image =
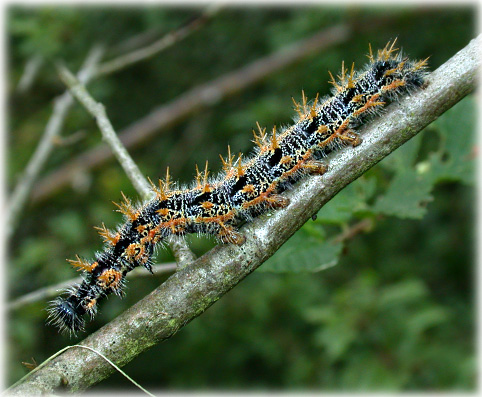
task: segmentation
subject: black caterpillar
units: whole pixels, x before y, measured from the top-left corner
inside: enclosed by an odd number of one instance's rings
[[[327,168],[321,160],[328,153],[346,145],[358,145],[361,141],[355,130],[363,122],[374,115],[388,102],[423,85],[427,60],[413,62],[398,53],[394,42],[388,44],[374,56],[370,48],[369,58],[370,62],[362,72],[348,71],[343,65],[337,82],[330,73],[334,96],[322,100],[318,97],[309,105],[303,92],[301,104],[294,102],[297,115],[294,125],[277,133],[275,126],[269,135],[258,125],[258,132],[253,131],[256,146],[251,156],[243,159],[241,154],[237,157],[232,155],[229,146],[227,159],[222,158],[223,172],[213,178],[209,178],[208,165],[202,173],[197,170],[196,180],[190,187],[177,189],[172,184],[168,171],[165,180],[160,180],[158,187],[152,185],[157,197],[136,208],[124,195],[124,202],[117,205],[125,217],[125,223],[119,226],[115,232],[108,230],[104,225],[98,229],[106,244],[104,251],[96,254],[93,262],[78,258],[69,262],[84,273],[84,281],[68,290],[66,297],[60,297],[50,303],[49,310],[49,321],[60,328],[74,333],[85,328],[84,314],[88,313],[92,318],[96,313],[98,301],[112,293],[122,296],[126,274],[139,265],[152,272],[151,259],[157,244],[170,235],[184,235],[190,233],[214,234],[221,242],[242,245],[246,238],[236,230],[236,226],[271,209],[286,207],[288,200],[280,194],[301,178],[309,174],[323,174]]]

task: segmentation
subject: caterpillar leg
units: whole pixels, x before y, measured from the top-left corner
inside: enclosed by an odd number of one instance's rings
[[[284,208],[288,206],[290,202],[288,198],[282,196],[277,194],[273,194],[265,198],[265,202],[269,204],[271,208]]]
[[[222,243],[233,244],[240,246],[241,245],[246,241],[246,238],[241,234],[234,230],[235,229],[231,226],[222,224],[219,226],[221,226],[220,230],[217,235],[217,236]]]
[[[348,129],[342,132],[339,136],[338,136],[341,141],[350,145],[353,147],[360,145],[362,141],[358,134],[355,131]]]
[[[328,168],[328,167],[324,162],[317,160],[307,160],[302,166],[309,174],[316,175],[322,175],[327,172]]]

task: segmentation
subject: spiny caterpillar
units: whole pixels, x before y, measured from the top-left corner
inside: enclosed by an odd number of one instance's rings
[[[370,61],[363,72],[354,72],[354,63],[349,71],[343,66],[337,81],[330,72],[333,96],[322,100],[318,97],[309,105],[303,92],[301,103],[294,102],[297,115],[294,125],[278,132],[274,126],[271,135],[258,125],[258,132],[253,131],[256,148],[248,159],[232,155],[229,146],[227,159],[222,158],[223,171],[214,178],[209,177],[208,163],[202,173],[197,169],[196,181],[189,187],[176,189],[170,178],[168,169],[165,180],[159,180],[159,186],[152,185],[155,194],[155,198],[136,208],[123,194],[124,203],[116,204],[125,217],[125,223],[119,226],[115,232],[108,230],[104,225],[98,229],[106,244],[104,251],[96,254],[93,262],[78,258],[69,262],[84,274],[84,282],[71,288],[67,296],[58,298],[49,305],[49,321],[61,329],[73,333],[85,327],[84,314],[95,316],[99,300],[112,293],[122,296],[126,274],[139,265],[152,272],[151,261],[156,245],[171,235],[182,235],[196,233],[215,235],[220,242],[241,245],[246,239],[235,227],[269,210],[288,206],[288,199],[280,195],[299,179],[310,174],[323,174],[328,168],[322,160],[326,154],[347,145],[357,146],[361,141],[354,129],[378,112],[386,102],[423,85],[427,60],[413,62],[399,54],[394,42],[388,44],[374,56],[371,49],[368,56]]]

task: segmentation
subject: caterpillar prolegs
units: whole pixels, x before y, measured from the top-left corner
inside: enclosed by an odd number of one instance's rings
[[[151,259],[157,246],[169,236],[196,233],[215,235],[220,242],[241,245],[246,240],[236,227],[270,210],[287,206],[288,200],[281,194],[305,175],[322,174],[328,169],[322,160],[325,155],[347,145],[357,146],[361,141],[356,132],[358,126],[378,113],[387,102],[395,100],[400,94],[408,93],[423,84],[427,60],[413,62],[398,52],[394,42],[388,44],[374,55],[370,48],[368,64],[362,72],[354,71],[354,64],[348,71],[343,64],[337,79],[330,74],[333,87],[332,96],[322,99],[317,95],[309,104],[303,92],[300,104],[294,101],[296,116],[294,124],[278,132],[275,126],[270,133],[258,125],[258,131],[253,131],[255,147],[250,156],[232,155],[229,146],[227,158],[221,157],[223,169],[217,176],[209,177],[208,164],[201,173],[198,169],[196,179],[190,186],[179,188],[172,182],[168,171],[165,179],[152,186],[156,198],[136,207],[123,195],[124,201],[117,205],[126,220],[113,232],[103,226],[98,229],[105,242],[104,251],[95,254],[95,260],[88,261],[78,257],[70,263],[83,272],[84,280],[69,290],[65,296],[52,301],[49,307],[49,321],[62,329],[75,333],[85,327],[84,315],[95,316],[99,300],[112,293],[122,296],[126,273],[141,265],[151,272]]]

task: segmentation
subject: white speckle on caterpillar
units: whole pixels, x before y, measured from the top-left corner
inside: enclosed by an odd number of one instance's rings
[[[293,101],[296,113],[295,123],[289,127],[269,132],[257,125],[259,131],[253,131],[255,148],[250,156],[232,155],[229,146],[226,157],[222,157],[223,170],[218,176],[210,177],[207,162],[202,172],[197,168],[195,181],[188,188],[180,188],[172,182],[168,171],[165,179],[152,186],[155,198],[135,207],[125,196],[123,202],[116,205],[126,221],[113,232],[104,226],[98,229],[106,244],[104,251],[96,254],[94,260],[89,261],[78,258],[70,262],[84,274],[84,282],[69,291],[66,296],[52,301],[49,308],[49,322],[73,334],[85,327],[84,314],[94,317],[99,301],[111,293],[122,296],[126,273],[141,265],[150,271],[152,256],[156,247],[170,236],[194,233],[214,235],[223,243],[242,245],[247,238],[237,229],[239,225],[271,210],[288,207],[290,201],[282,194],[305,175],[322,175],[328,168],[322,159],[329,153],[347,145],[356,146],[361,144],[361,139],[356,132],[359,126],[380,113],[386,103],[423,85],[427,60],[414,62],[398,53],[394,42],[388,44],[374,55],[370,48],[369,63],[362,72],[355,72],[353,65],[346,69],[344,63],[337,80],[332,75],[333,96],[320,101],[319,95],[310,103],[302,92],[301,102]]]

